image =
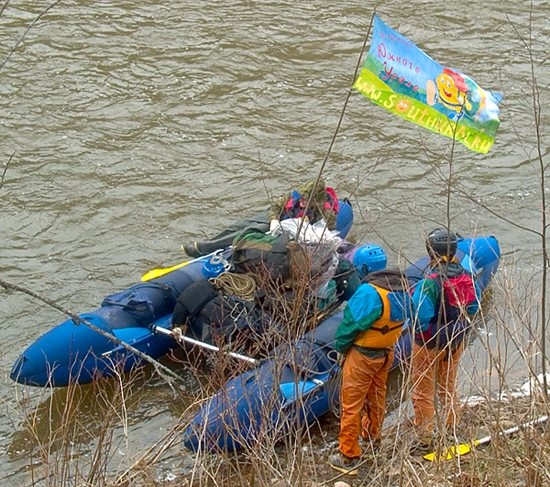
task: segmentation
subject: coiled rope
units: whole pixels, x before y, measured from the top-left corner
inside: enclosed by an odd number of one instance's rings
[[[235,295],[245,300],[253,301],[258,287],[254,278],[251,274],[240,274],[225,272],[210,280],[215,287],[230,294]]]

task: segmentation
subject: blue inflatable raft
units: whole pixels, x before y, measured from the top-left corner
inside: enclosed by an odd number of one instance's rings
[[[312,424],[315,420],[328,412],[337,399],[339,391],[338,365],[333,344],[335,332],[342,316],[341,312],[329,317],[313,330],[302,337],[295,343],[283,345],[275,349],[271,357],[255,368],[229,380],[213,397],[202,406],[185,431],[183,441],[185,446],[194,451],[230,451],[253,446],[256,442],[271,438],[276,439],[304,425]],[[486,290],[499,265],[500,251],[497,240],[493,237],[460,238],[457,254],[463,265],[475,274],[481,289]],[[404,333],[397,344],[393,368],[407,361],[410,355],[411,347],[410,334]],[[407,275],[413,283],[423,277],[429,263],[427,257],[407,268]]]
[[[78,315],[79,320],[69,319],[52,328],[30,345],[16,360],[11,368],[10,379],[26,385],[60,387],[73,383],[88,383],[97,378],[108,377],[117,373],[126,372],[145,364],[145,360],[124,345],[129,345],[152,359],[158,359],[178,345],[170,335],[162,332],[171,328],[171,320],[176,300],[182,291],[197,281],[206,279],[203,269],[204,265],[211,258],[209,254],[172,267],[173,271],[134,285],[129,288],[106,297],[96,310]],[[253,228],[266,232],[269,228],[268,215],[261,214],[237,223],[217,236],[211,241],[197,244],[200,250],[207,251],[215,250],[229,246],[234,238],[246,229]],[[343,239],[351,227],[353,216],[351,205],[345,201],[341,201],[336,227]],[[228,249],[223,255],[227,260],[231,254]]]

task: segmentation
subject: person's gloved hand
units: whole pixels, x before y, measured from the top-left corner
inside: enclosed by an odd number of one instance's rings
[[[270,222],[269,232],[268,233],[273,236],[275,236],[280,233],[281,233],[282,229],[281,225],[279,220],[273,218]]]

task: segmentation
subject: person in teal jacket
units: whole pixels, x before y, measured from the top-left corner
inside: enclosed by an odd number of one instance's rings
[[[359,436],[373,448],[379,445],[385,410],[386,385],[388,373],[393,362],[393,349],[402,332],[404,322],[410,314],[410,297],[407,278],[398,271],[385,270],[369,274],[350,299],[345,307],[343,318],[337,329],[335,336],[335,349],[340,353],[345,355],[342,367],[342,380],[340,396],[341,409],[339,443],[339,452],[329,456],[329,463],[332,468],[349,475],[356,475],[361,451]]]

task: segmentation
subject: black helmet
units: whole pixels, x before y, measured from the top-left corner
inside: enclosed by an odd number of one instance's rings
[[[452,258],[455,254],[457,249],[457,235],[443,228],[436,228],[430,232],[426,240],[426,248],[428,253],[431,258],[444,257]]]

